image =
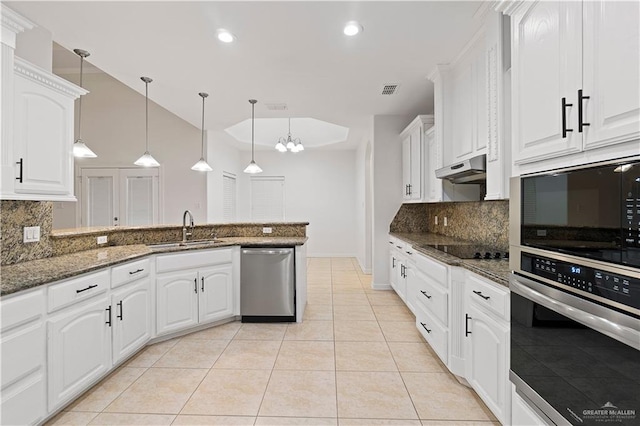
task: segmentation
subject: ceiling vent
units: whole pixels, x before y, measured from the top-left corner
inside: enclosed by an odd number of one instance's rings
[[[398,90],[399,84],[385,84],[382,89],[381,95],[391,95],[396,94],[397,90]]]
[[[283,111],[288,109],[287,104],[283,103],[266,103],[265,105],[267,109],[267,110],[276,111]]]

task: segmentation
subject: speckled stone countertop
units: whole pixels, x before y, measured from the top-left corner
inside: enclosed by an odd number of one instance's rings
[[[487,278],[503,286],[508,287],[510,270],[508,260],[461,259],[457,257],[443,252],[430,247],[422,247],[427,244],[441,244],[445,245],[465,244],[469,244],[469,241],[462,240],[437,234],[425,233],[390,233],[391,236],[398,238],[412,245],[415,250],[436,260],[449,265],[462,267]]]
[[[150,255],[174,252],[231,246],[256,247],[275,247],[303,245],[307,241],[308,237],[227,237],[216,242],[193,246],[179,246],[160,248],[139,244],[107,247],[79,252],[3,266],[0,269],[0,296],[3,296],[59,280],[68,278]]]

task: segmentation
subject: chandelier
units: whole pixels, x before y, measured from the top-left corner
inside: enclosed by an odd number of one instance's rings
[[[286,138],[280,137],[275,147],[279,152],[287,152],[287,150],[296,153],[304,150],[304,146],[301,142],[300,138],[292,138],[291,133],[291,121],[290,116],[288,120],[288,125],[289,129],[288,134]]]

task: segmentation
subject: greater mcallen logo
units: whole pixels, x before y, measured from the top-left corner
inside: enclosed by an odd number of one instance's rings
[[[608,402],[598,409],[587,409],[582,411],[583,418],[600,422],[617,422],[635,419],[636,417],[636,410],[632,409],[620,409],[612,403],[608,401]]]

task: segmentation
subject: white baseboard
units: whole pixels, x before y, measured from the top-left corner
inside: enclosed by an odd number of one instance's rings
[[[381,283],[372,283],[371,288],[375,290],[390,290],[394,289],[390,286],[392,285]]]
[[[371,268],[364,268],[363,265],[363,261],[359,258],[361,257],[356,257],[356,261],[357,260],[360,267],[360,268],[364,274],[371,274]]]

